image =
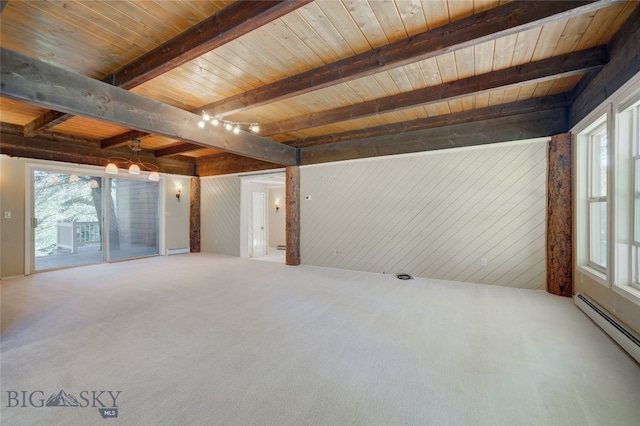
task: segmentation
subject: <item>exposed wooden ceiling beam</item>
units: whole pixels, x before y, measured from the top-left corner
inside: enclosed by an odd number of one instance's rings
[[[623,0],[601,0],[597,1],[538,1],[512,2],[454,22],[336,62],[212,103],[201,108],[212,115],[227,115],[247,109],[317,90],[326,87],[437,56],[450,52],[490,41],[556,21],[591,12],[610,6]]]
[[[402,122],[354,130],[340,133],[324,135],[284,143],[297,148],[303,148],[318,145],[327,144],[352,140],[369,138],[377,136],[390,135],[419,130],[447,126],[469,122],[486,120],[505,116],[522,114],[530,112],[566,107],[570,104],[568,95],[564,93],[555,95],[536,98],[465,111],[423,118]]]
[[[629,80],[640,72],[640,7],[637,7],[617,33],[610,44],[610,58],[608,63],[598,74],[584,82],[580,82],[576,87],[574,95],[574,101],[571,108],[571,126],[573,127]]]
[[[133,139],[141,139],[149,136],[149,132],[144,132],[133,130],[109,138],[103,139],[100,144],[102,149],[108,149],[123,146]]]
[[[406,153],[427,151],[527,139],[554,135],[568,131],[568,108],[564,107],[472,122],[393,135],[388,135],[325,145],[319,145],[300,149],[301,165],[305,165],[328,162]]]
[[[74,115],[71,115],[56,111],[47,111],[24,126],[24,136],[31,137],[50,129],[70,119]]]
[[[197,150],[202,149],[202,146],[197,145],[189,143],[180,143],[163,148],[157,149],[155,152],[155,156],[159,158],[160,157],[170,156],[178,154]]]
[[[330,110],[300,116],[278,122],[261,125],[261,134],[266,136],[294,131],[373,115],[418,106],[422,106],[489,92],[498,88],[505,89],[579,74],[603,67],[607,60],[607,46],[599,46],[594,48],[542,60],[455,81],[373,100]]]
[[[257,1],[241,1],[233,3],[231,5],[126,65],[117,71],[105,77],[102,81],[126,89],[130,89],[182,65],[249,32],[283,16],[308,3],[313,0],[285,0],[269,1],[259,0]],[[27,136],[32,136],[43,130],[53,127],[71,118],[74,115],[51,111],[35,119],[25,127],[28,131]]]
[[[193,27],[187,30],[108,76],[102,80],[119,87],[130,89],[186,63],[210,51],[226,44],[307,4],[313,0],[284,0],[272,1],[259,0],[236,2]]]
[[[565,93],[556,95],[497,105],[470,111],[466,111],[387,125],[329,135],[289,142],[288,144],[301,148],[325,144],[324,149],[340,149],[340,143],[352,140],[364,140],[369,141],[376,136],[390,135],[394,137],[398,134],[420,130],[439,128],[465,123],[482,122],[508,116],[517,116],[516,121],[529,113],[551,110],[566,118],[566,110],[569,104],[568,95]],[[197,158],[198,176],[207,176],[274,169],[280,166],[261,161],[226,153]],[[512,131],[507,135],[493,135],[500,140],[512,135]],[[561,128],[558,126],[545,129],[543,133]],[[440,133],[447,132],[443,129]]]
[[[256,171],[269,170],[281,168],[281,166],[276,164],[266,162],[249,158],[227,153],[221,153],[210,156],[197,158],[196,163],[199,177],[238,173],[243,173]]]
[[[79,136],[53,132],[41,132],[37,137],[43,140],[50,141],[57,141],[68,142],[83,145],[98,147],[100,147],[100,139],[88,138]],[[25,136],[25,131],[24,126],[2,122],[0,122],[0,133]]]
[[[109,161],[109,156],[114,155],[114,151],[103,151],[97,146],[87,146],[65,141],[50,141],[39,138],[30,138],[14,134],[3,133],[1,135],[0,153],[13,156],[91,165],[98,166],[105,166]],[[160,172],[185,175],[192,175],[194,162],[178,161],[174,159],[163,159],[157,160],[146,152],[139,153],[140,159],[146,163],[157,164]],[[121,155],[130,158],[131,152],[122,150]]]
[[[126,90],[63,69],[4,48],[0,48],[1,79],[0,94],[11,99],[50,109],[78,115],[116,124],[132,129],[161,135],[246,156],[284,165],[297,165],[297,150],[248,132],[234,134],[223,129],[211,128],[201,129],[197,126],[200,116],[135,94]]]

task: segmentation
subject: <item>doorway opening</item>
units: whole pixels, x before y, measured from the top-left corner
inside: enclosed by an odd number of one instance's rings
[[[285,175],[284,170],[270,173],[241,176],[241,240],[240,253],[241,257],[285,263],[286,243],[286,219],[284,206],[285,194]]]

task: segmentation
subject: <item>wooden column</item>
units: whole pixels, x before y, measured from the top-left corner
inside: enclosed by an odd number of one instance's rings
[[[288,166],[286,169],[286,265],[300,265],[300,170],[298,166]]]
[[[546,258],[547,280],[547,291],[553,294],[568,297],[572,297],[572,221],[573,217],[572,200],[572,170],[571,137],[570,132],[553,136],[549,144],[548,155],[547,204],[547,247]]]
[[[191,178],[190,183],[190,252],[201,252],[201,237],[200,233],[201,215],[200,178],[196,176]]]

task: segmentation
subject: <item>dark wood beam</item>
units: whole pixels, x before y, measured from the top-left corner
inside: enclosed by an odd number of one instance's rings
[[[10,0],[0,0],[0,14],[4,10],[7,5],[9,1]]]
[[[204,148],[199,145],[188,143],[177,143],[179,144],[172,145],[165,148],[162,148],[155,150],[155,157],[163,157],[170,156],[186,152],[189,152],[199,150]]]
[[[73,163],[100,166],[105,166],[109,161],[109,156],[118,155],[124,158],[131,158],[131,151],[125,150],[103,151],[97,146],[80,145],[66,141],[52,141],[39,138],[30,138],[15,134],[1,133],[0,153],[12,156]],[[142,151],[139,158],[146,163],[156,164],[163,173],[186,175],[193,175],[194,163],[169,159],[156,159],[148,152]]]
[[[640,22],[640,7],[637,7],[613,38],[610,44],[610,59],[607,65],[598,73],[585,81],[578,84],[574,92],[574,100],[571,110],[571,127],[575,126],[592,111],[605,101],[611,95],[640,71]]]
[[[572,247],[573,216],[572,201],[572,170],[571,137],[570,132],[553,136],[549,142],[548,151],[547,195],[546,248],[546,261],[547,291],[552,294],[568,297],[572,297],[572,266],[573,262]]]
[[[190,252],[195,253],[201,252],[201,185],[200,178],[196,176],[191,178],[190,183]]]
[[[224,45],[309,3],[312,0],[288,0],[272,1],[258,0],[235,2],[221,11],[182,33],[108,76],[102,80],[119,87],[129,89],[137,86],[184,64],[200,56]]]
[[[285,15],[310,2],[312,0],[287,0],[269,1],[260,0],[256,1],[242,1],[236,2],[133,61],[101,80],[105,82],[128,90],[184,64],[243,35]],[[36,134],[42,129],[51,128],[71,118],[73,115],[54,111],[50,111],[28,124],[29,133],[24,136],[32,136]]]
[[[285,188],[286,198],[285,202],[286,226],[286,265],[295,266],[300,265],[301,261],[300,242],[300,168],[297,166],[290,166],[286,168],[286,179]]]
[[[299,164],[303,165],[363,158],[454,148],[550,136],[568,131],[568,108],[557,108],[469,123],[465,123],[393,135],[380,136],[364,139],[309,147],[300,149],[301,160]]]
[[[50,129],[64,122],[73,117],[72,115],[56,111],[47,111],[24,126],[24,136],[31,137]]]
[[[454,22],[435,29],[412,36],[312,70],[212,103],[201,108],[212,115],[226,115],[287,98],[299,95],[351,80],[430,58],[508,36],[519,32],[601,9],[620,2],[620,0],[604,0],[600,1],[538,1],[512,2]]]
[[[100,144],[102,149],[108,149],[123,146],[133,139],[142,139],[149,136],[150,133],[133,130],[112,137],[101,140]]]
[[[51,141],[68,142],[84,145],[100,147],[100,140],[98,139],[88,138],[60,133],[52,132],[44,132],[37,135],[39,139]],[[23,126],[1,122],[0,125],[0,131],[3,133],[25,136],[25,130]]]
[[[505,89],[584,73],[590,70],[602,68],[606,63],[608,58],[606,46],[599,46],[594,48],[542,60],[434,86],[334,109],[300,116],[278,122],[261,125],[261,134],[266,136],[294,131],[369,116],[401,109],[427,105],[485,93],[498,89]]]
[[[358,139],[370,138],[376,136],[389,135],[425,129],[440,127],[469,122],[486,120],[494,118],[568,106],[570,97],[565,93],[525,100],[454,113],[423,118],[402,122],[348,131],[340,133],[324,135],[297,140],[284,143],[297,148],[302,148],[312,146]]]
[[[241,132],[237,135],[222,129],[211,128],[201,129],[196,124],[202,119],[198,115],[135,94],[126,90],[63,69],[4,48],[0,48],[1,77],[0,82],[0,94],[11,99],[50,109],[66,112],[120,125],[135,130],[157,134],[258,159],[284,165],[297,165],[297,153],[296,149],[248,132]]]
[[[204,177],[209,176],[249,172],[254,171],[271,170],[283,167],[277,164],[262,161],[233,154],[222,153],[209,156],[196,158],[198,176]]]

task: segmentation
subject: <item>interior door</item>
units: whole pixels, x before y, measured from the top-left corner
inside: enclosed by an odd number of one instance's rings
[[[252,205],[252,225],[253,257],[257,257],[266,255],[266,194],[263,192],[253,192]]]

